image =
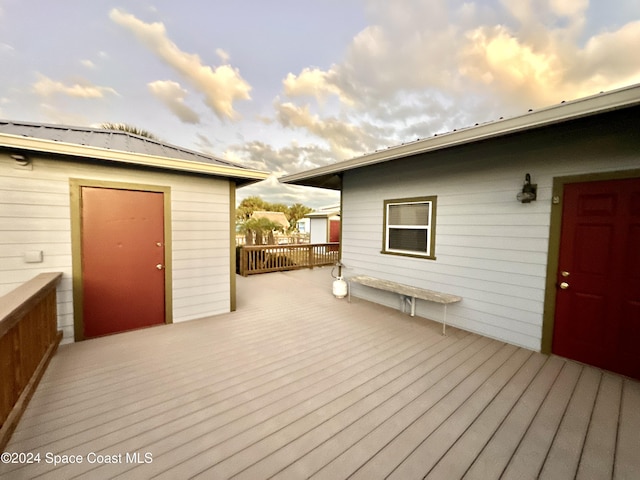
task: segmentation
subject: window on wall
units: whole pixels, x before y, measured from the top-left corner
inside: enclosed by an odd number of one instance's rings
[[[435,260],[435,230],[436,196],[388,200],[384,200],[384,241],[382,253],[421,257]]]

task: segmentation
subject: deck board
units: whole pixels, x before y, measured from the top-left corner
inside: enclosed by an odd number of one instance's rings
[[[612,478],[617,426],[622,386],[622,378],[604,373],[600,383],[594,408],[592,413],[591,420],[582,453],[581,462],[576,476],[576,480],[585,480],[597,478]]]
[[[325,420],[322,424],[298,437],[270,456],[263,458],[236,476],[248,480],[265,475],[272,476],[288,468],[287,476],[294,469],[298,469],[300,476],[314,469],[312,458],[320,459],[320,466],[315,466],[316,471],[323,465],[322,458],[327,450],[338,446],[338,450],[354,440],[349,440],[360,427],[367,431],[389,415],[383,409],[375,410],[393,397],[419,380],[428,372],[448,358],[461,346],[452,344],[452,340],[447,337],[443,338],[422,354],[416,363],[412,362],[404,373],[400,372],[377,390],[366,396],[338,414]],[[471,342],[475,339],[470,335],[464,342]],[[391,409],[390,402],[385,406]],[[370,425],[369,429],[362,425]],[[296,462],[304,457],[304,461]]]
[[[411,427],[414,431],[415,438],[408,447],[418,445],[404,461],[394,469],[389,478],[401,479],[418,477],[427,474],[478,417],[514,377],[531,355],[531,353],[518,348],[511,356],[501,363],[499,367],[475,390],[466,396],[463,403],[448,416],[440,415],[443,420],[431,434],[427,435],[428,430],[425,425],[425,420],[414,423]]]
[[[345,475],[352,473],[382,447],[385,443],[393,438],[392,434],[395,429],[400,428],[412,408],[416,410],[419,404],[425,405],[432,404],[445,395],[465,374],[474,360],[473,356],[484,350],[490,343],[487,339],[477,339],[461,350],[447,352],[450,356],[412,384],[384,402],[334,437],[277,474],[275,478],[295,478],[302,475],[310,475],[323,469],[330,472],[338,468]],[[491,345],[495,349],[497,345]]]
[[[30,465],[0,464],[0,478],[31,478],[233,478],[237,479],[362,478],[496,479],[501,478],[636,478],[640,467],[640,382],[559,358],[543,355],[453,328],[443,337],[438,324],[358,299],[350,303],[332,297],[329,269],[315,269],[238,278],[238,311],[206,319],[130,332],[60,347],[7,447],[7,451],[83,455],[83,464],[53,466],[43,461]],[[85,460],[91,451],[103,454],[151,453],[152,463],[92,464]]]
[[[585,412],[592,412],[600,383],[601,373],[592,369],[584,369],[580,377],[573,394],[563,416],[560,426],[548,453],[543,467],[538,478],[545,479],[574,479],[576,474],[588,428],[592,415],[585,415]]]
[[[640,383],[626,379],[623,382],[622,396],[620,407],[619,429],[618,431],[617,446],[614,465],[614,479],[621,479],[630,480],[638,477],[640,469]]]
[[[543,466],[552,443],[556,436],[566,408],[574,392],[582,371],[583,367],[573,363],[566,363],[564,367],[527,430],[503,474],[507,478],[537,478]]]
[[[542,367],[546,359],[544,355],[526,352],[530,354],[525,363],[484,410],[478,416],[473,422],[458,439],[442,443],[448,450],[427,473],[426,478],[433,480],[446,480],[450,478],[462,478],[500,426],[506,417],[531,383]]]

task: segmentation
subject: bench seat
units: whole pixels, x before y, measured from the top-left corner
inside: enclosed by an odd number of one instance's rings
[[[349,303],[351,294],[351,283],[357,283],[366,286],[399,294],[403,296],[405,300],[409,300],[411,308],[410,315],[415,317],[415,300],[419,299],[444,305],[443,328],[443,335],[445,334],[446,322],[446,308],[448,304],[460,302],[463,298],[456,295],[434,291],[377,278],[364,275],[357,275],[347,279],[348,287]],[[404,310],[404,301],[403,303],[403,312]]]

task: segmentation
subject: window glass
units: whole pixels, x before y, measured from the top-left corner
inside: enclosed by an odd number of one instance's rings
[[[388,200],[384,202],[385,214],[383,253],[424,257],[434,259],[435,225],[434,221],[436,197],[422,197],[410,199]]]
[[[403,204],[389,205],[388,223],[391,225],[429,225],[429,217],[430,203],[414,203],[412,204]]]
[[[427,253],[428,239],[427,237],[428,231],[427,229],[397,229],[389,228],[389,249],[396,250],[414,251],[416,252]]]

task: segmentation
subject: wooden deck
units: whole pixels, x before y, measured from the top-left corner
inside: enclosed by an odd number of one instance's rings
[[[28,465],[0,464],[2,478],[115,478],[298,479],[384,478],[473,479],[640,479],[640,383],[557,357],[550,357],[451,328],[441,337],[439,325],[357,299],[350,304],[332,297],[329,268],[238,277],[238,312],[207,319],[147,329],[61,347],[46,372],[6,451],[40,453],[40,462]],[[83,463],[52,465],[53,455],[79,456]]]

